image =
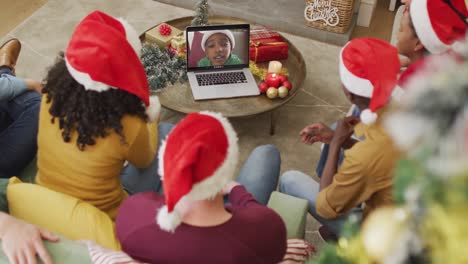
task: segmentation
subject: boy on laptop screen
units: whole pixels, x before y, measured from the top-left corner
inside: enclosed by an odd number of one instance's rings
[[[248,68],[249,48],[249,24],[242,24],[240,25],[226,25],[199,27],[189,27],[186,34],[188,49],[188,59],[187,68],[189,79],[193,94],[195,99],[207,99],[258,95],[259,93],[252,75]],[[234,89],[225,89],[227,88],[236,88]]]

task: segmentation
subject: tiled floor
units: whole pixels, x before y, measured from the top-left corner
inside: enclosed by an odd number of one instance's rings
[[[280,109],[277,131],[273,137],[268,134],[269,114],[264,114],[248,118],[231,120],[240,138],[241,161],[245,160],[254,147],[263,144],[274,144],[280,149],[282,157],[282,172],[292,169],[304,171],[314,176],[314,168],[320,153],[320,145],[307,146],[301,143],[297,133],[306,125],[318,121],[330,123],[345,115],[349,105],[341,90],[338,74],[338,59],[339,47],[296,36],[284,34],[301,51],[307,66],[307,76],[303,87],[298,96]],[[7,10],[1,9],[0,16],[9,22],[0,24],[0,42],[12,37],[19,38],[24,44],[17,67],[18,76],[42,79],[48,67],[52,64],[57,53],[65,48],[74,27],[89,12],[99,9],[112,15],[126,18],[140,33],[155,24],[172,19],[192,15],[193,11],[164,4],[149,0],[117,0],[96,0],[17,0]],[[361,35],[368,31],[380,35],[384,29],[390,31],[393,18],[380,21],[380,15],[375,15],[373,25],[367,30],[362,29],[355,35]],[[313,232],[317,227],[317,223],[309,217],[307,238],[320,248],[322,244]],[[166,110],[162,116],[162,121],[177,122],[184,115]],[[45,4],[33,14],[33,9]],[[380,10],[383,5],[379,4]]]

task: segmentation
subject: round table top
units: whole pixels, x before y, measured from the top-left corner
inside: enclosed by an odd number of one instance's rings
[[[188,82],[182,83],[178,82],[155,93],[164,107],[179,112],[186,113],[204,111],[212,111],[221,113],[226,117],[242,117],[255,115],[273,110],[285,104],[293,98],[301,88],[305,79],[306,69],[305,63],[301,54],[285,37],[285,40],[289,46],[288,60],[282,60],[283,67],[287,67],[289,74],[289,79],[293,87],[288,96],[282,100],[278,98],[273,100],[269,99],[263,94],[256,96],[202,100],[196,101],[194,100],[190,86]],[[210,24],[228,24],[249,23],[247,21],[235,18],[220,16],[210,16]],[[182,30],[191,24],[192,17],[185,17],[168,21],[165,23]],[[268,62],[256,64],[260,67],[268,68]],[[260,80],[255,76],[257,84]],[[141,37],[144,42],[144,32]]]

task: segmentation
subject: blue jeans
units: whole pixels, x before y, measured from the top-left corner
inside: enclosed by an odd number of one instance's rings
[[[121,172],[120,178],[123,185],[127,192],[131,194],[147,191],[154,191],[162,194],[162,183],[158,174],[158,152],[157,152],[151,164],[146,168],[138,168],[131,164],[128,164]],[[160,123],[158,127],[158,146],[161,146],[162,139],[165,139],[174,126],[173,124],[165,123]]]
[[[8,101],[0,102],[0,178],[6,178],[19,175],[24,168],[32,161],[36,154],[37,148],[38,121],[41,97],[37,92],[28,91]],[[9,68],[3,67],[0,70],[0,74],[8,74],[13,75]]]
[[[287,171],[281,176],[280,181],[279,188],[280,192],[300,198],[307,200],[309,203],[309,213],[319,222],[327,227],[336,234],[340,234],[341,229],[343,225],[347,219],[350,215],[355,215],[360,220],[362,216],[362,208],[354,208],[348,213],[336,219],[326,219],[317,214],[316,207],[316,202],[317,196],[319,192],[319,183],[317,182],[309,176],[299,171]]]
[[[271,194],[277,187],[281,164],[281,160],[279,151],[274,145],[263,145],[254,149],[247,160],[244,164],[237,179],[237,181],[245,187],[256,199],[260,204],[265,205],[267,204]]]

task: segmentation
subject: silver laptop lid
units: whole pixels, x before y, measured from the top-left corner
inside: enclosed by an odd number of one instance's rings
[[[186,31],[187,53],[187,71],[209,71],[223,69],[240,69],[248,67],[249,63],[250,24],[235,24],[233,25],[221,25],[194,27],[187,27]]]

